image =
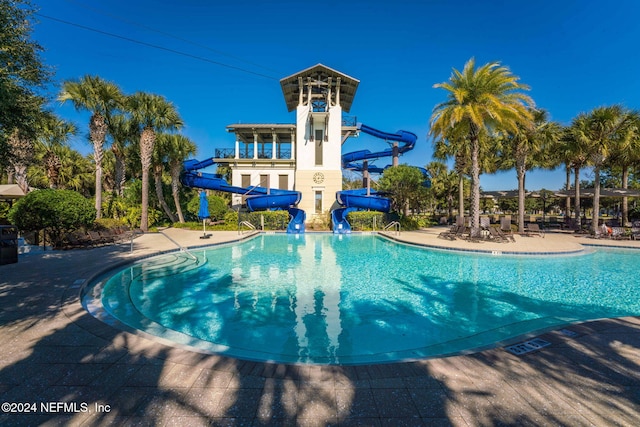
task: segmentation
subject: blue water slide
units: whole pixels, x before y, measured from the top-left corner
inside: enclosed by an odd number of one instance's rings
[[[244,195],[249,211],[257,211],[275,209],[289,210],[290,221],[286,231],[290,233],[304,233],[304,225],[305,215],[304,211],[295,207],[301,201],[301,193],[296,191],[273,189],[257,186],[245,188],[230,185],[221,175],[202,172],[198,171],[215,163],[212,158],[202,161],[190,159],[183,163],[183,172],[181,176],[181,181],[184,186],[195,188],[201,188]]]
[[[351,232],[351,228],[346,218],[348,212],[358,209],[367,209],[384,212],[390,212],[390,199],[381,196],[376,190],[370,190],[367,195],[367,189],[359,189],[357,190],[347,190],[336,192],[337,203],[345,207],[336,209],[332,212],[333,231],[340,234]],[[397,149],[398,155],[413,149],[417,140],[417,135],[411,132],[400,130],[395,133],[383,132],[358,122],[357,130],[387,141],[403,143]],[[362,161],[387,157],[392,157],[395,150],[391,147],[380,151],[362,150],[344,154],[342,158],[342,168],[351,170],[362,171],[363,167]],[[371,173],[382,173],[390,166],[382,167],[368,166],[367,170]]]

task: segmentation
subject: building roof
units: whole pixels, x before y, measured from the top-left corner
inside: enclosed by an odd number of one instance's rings
[[[256,124],[248,123],[246,124],[243,123],[239,124],[231,124],[226,127],[227,131],[232,132],[236,130],[243,129],[295,129],[297,125],[293,124],[281,124],[259,123],[254,123]]]
[[[268,141],[273,141],[273,134],[277,134],[277,139],[282,142],[289,141],[293,138],[292,134],[296,128],[295,124],[263,124],[233,124],[226,127],[228,132],[232,132],[236,134],[236,139],[248,143],[253,142],[255,133],[259,142]]]
[[[326,66],[322,64],[317,64],[280,80],[281,85],[288,111],[292,111],[298,106],[300,87],[298,81],[299,78],[305,79],[310,78],[316,81],[327,82],[331,76],[331,83],[334,88],[337,84],[337,78],[340,78],[340,105],[345,112],[349,112],[351,108],[356,91],[359,84],[359,80]]]

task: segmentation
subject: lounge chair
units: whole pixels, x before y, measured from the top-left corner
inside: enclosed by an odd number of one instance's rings
[[[512,232],[511,226],[511,222],[510,218],[504,217],[500,219],[500,231],[501,231],[505,234],[511,234]]]
[[[610,235],[612,239],[619,240],[631,239],[631,234],[626,232],[625,228],[623,227],[611,227],[612,231]]]
[[[89,236],[86,234],[78,231],[74,231],[66,234],[63,238],[64,246],[66,248],[85,248],[93,245],[93,243]]]
[[[455,240],[456,238],[457,231],[459,227],[460,226],[454,225],[452,226],[451,226],[449,230],[439,233],[438,238],[441,238],[451,240]]]
[[[482,229],[479,227],[472,227],[469,229],[469,233],[466,239],[471,242],[479,242],[483,240],[484,240],[484,236],[482,234]]]
[[[106,244],[110,243],[108,238],[102,235],[97,231],[88,231],[87,233],[89,236],[94,246],[97,246]]]
[[[488,217],[480,217],[480,227],[484,230],[489,229],[490,225],[490,218]]]
[[[489,238],[497,242],[506,243],[510,241],[515,243],[515,241],[514,237],[510,234],[508,235],[502,232],[498,227],[494,226],[489,228]]]
[[[536,234],[540,236],[540,237],[544,237],[544,232],[542,231],[537,223],[528,223],[526,227],[526,231],[524,235],[529,236]]]
[[[456,238],[462,238],[466,233],[466,227],[464,226],[453,225],[450,229],[450,230],[443,232],[438,235],[439,238],[444,238],[450,240],[456,240]]]

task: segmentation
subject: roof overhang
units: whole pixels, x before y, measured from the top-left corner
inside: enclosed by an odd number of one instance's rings
[[[288,111],[293,111],[297,106],[299,102],[300,87],[299,80],[301,78],[306,81],[309,78],[315,81],[327,82],[331,76],[332,86],[336,86],[339,78],[340,84],[340,105],[345,112],[349,112],[351,108],[356,91],[359,84],[359,80],[326,66],[322,64],[318,64],[281,79],[280,82]]]
[[[13,200],[18,199],[25,196],[25,194],[20,187],[16,184],[7,184],[5,185],[0,185],[0,200],[6,201],[9,200]]]
[[[640,191],[633,189],[611,188],[600,188],[600,197],[640,197]],[[580,197],[590,198],[594,197],[594,188],[580,188]],[[554,196],[561,197],[575,197],[575,190],[573,189],[568,191],[566,190],[559,191],[554,194]]]

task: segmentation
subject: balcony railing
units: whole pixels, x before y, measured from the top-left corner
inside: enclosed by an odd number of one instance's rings
[[[357,124],[357,117],[355,116],[343,115],[342,118],[342,126],[345,127],[355,127]]]
[[[215,158],[235,158],[235,149],[231,148],[224,148],[220,149],[215,149]],[[239,158],[244,159],[250,159],[254,158],[254,151],[252,146],[249,146],[247,150],[242,148],[239,151]],[[276,159],[291,160],[291,149],[287,150],[276,150]],[[266,149],[262,150],[259,150],[257,157],[259,159],[273,159],[272,155],[273,153],[272,149]]]

